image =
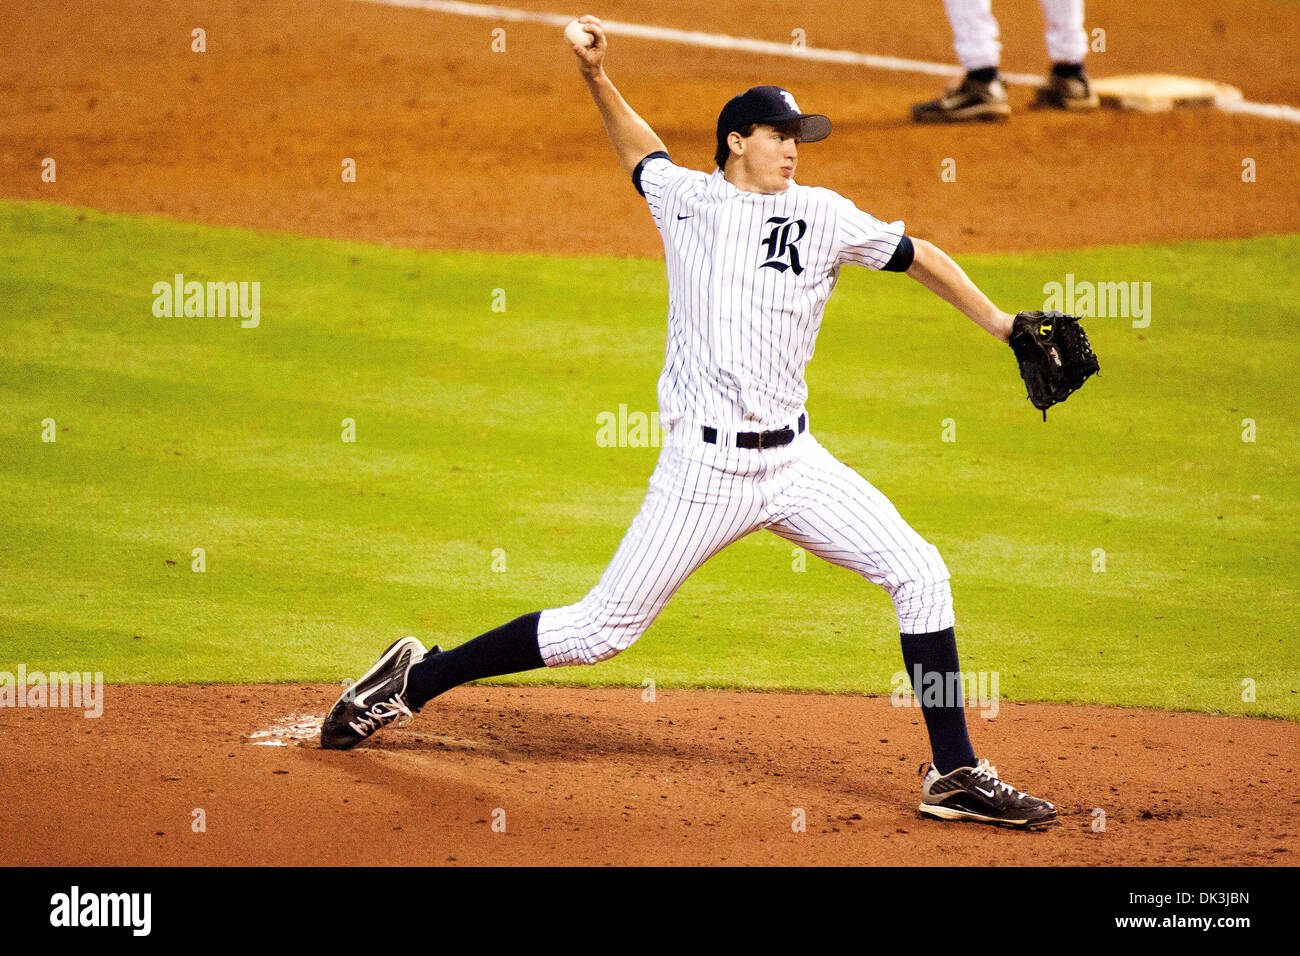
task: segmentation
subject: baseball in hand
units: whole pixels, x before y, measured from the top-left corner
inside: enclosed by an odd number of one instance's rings
[[[571,45],[578,46],[587,47],[592,44],[594,37],[583,29],[579,21],[573,20],[564,28],[564,37]]]

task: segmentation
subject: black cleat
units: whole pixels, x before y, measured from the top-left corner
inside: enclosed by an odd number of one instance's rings
[[[1086,74],[1081,68],[1077,76],[1064,77],[1054,74],[1049,75],[1046,84],[1036,90],[1036,105],[1071,111],[1083,111],[1096,109],[1099,105],[1099,96],[1094,90]]]
[[[410,717],[412,713],[405,696],[408,675],[411,667],[429,653],[439,653],[437,646],[428,652],[415,637],[404,637],[388,647],[375,664],[341,695],[324,720],[321,729],[321,746],[326,749],[349,749],[403,716]]]
[[[1018,791],[998,778],[996,768],[981,758],[976,768],[962,767],[942,776],[931,764],[925,774],[922,789],[923,802],[918,809],[922,814],[945,820],[965,820],[1012,827],[1028,828],[1053,823],[1057,818],[1056,808],[1050,802]]]
[[[960,84],[937,99],[915,105],[913,109],[913,121],[920,123],[936,122],[943,123],[974,121],[997,121],[1006,119],[1011,111],[1004,85],[998,77],[985,84],[967,75]]]

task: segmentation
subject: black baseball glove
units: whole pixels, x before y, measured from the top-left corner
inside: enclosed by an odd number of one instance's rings
[[[1029,399],[1046,420],[1046,409],[1065,400],[1074,391],[1081,387],[1089,376],[1099,371],[1099,364],[1084,330],[1076,317],[1056,311],[1029,311],[1018,313],[1014,320],[1009,342],[1019,364],[1020,373],[1026,385]]]

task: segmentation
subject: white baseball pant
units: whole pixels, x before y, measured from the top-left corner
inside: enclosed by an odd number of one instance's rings
[[[537,629],[540,653],[547,666],[594,664],[627,649],[647,630],[682,583],[714,554],[756,530],[767,529],[831,563],[851,569],[891,594],[901,633],[930,633],[955,625],[948,570],[938,551],[905,522],[891,502],[874,486],[830,454],[806,431],[785,446],[755,450],[703,443],[699,425],[680,424],[668,434],[642,506],[597,585],[578,603],[542,611]],[[720,444],[731,436],[719,434]]]
[[[953,32],[955,49],[960,65],[967,71],[998,66],[1000,58],[999,28],[991,7],[991,0],[943,0]],[[1087,50],[1087,37],[1084,27],[1084,0],[1040,0],[1046,27],[1046,45],[1049,58],[1054,63],[1083,63]]]

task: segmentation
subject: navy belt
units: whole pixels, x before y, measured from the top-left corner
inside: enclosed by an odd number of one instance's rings
[[[798,419],[796,428],[789,427],[761,432],[740,432],[735,434],[734,447],[746,449],[760,449],[783,446],[791,443],[797,435],[806,430],[806,416],[802,413]],[[703,426],[702,431],[702,438],[705,443],[718,444],[718,430],[713,427]]]

